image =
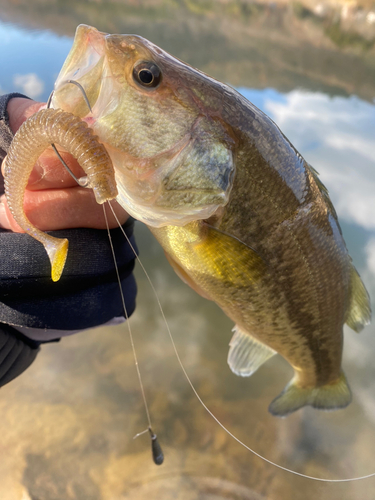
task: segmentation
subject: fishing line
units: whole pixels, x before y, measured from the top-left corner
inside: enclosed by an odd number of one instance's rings
[[[125,302],[124,295],[122,290],[121,281],[111,236],[106,211],[105,204],[103,204],[103,211],[106,224],[107,232],[115,267],[116,275],[119,286],[122,304],[128,329],[128,331],[137,373],[146,414],[148,423],[148,428],[145,430],[135,435],[133,439],[134,439],[148,432],[150,433],[152,454],[153,460],[156,465],[161,465],[164,460],[164,456],[156,435],[152,429],[150,414],[147,402],[139,366],[137,357],[131,328]],[[114,213],[112,206],[110,207],[121,230],[123,229],[116,216]],[[132,246],[133,252],[134,250]]]
[[[170,339],[174,351],[178,362],[187,381],[198,400],[205,410],[228,435],[238,443],[257,457],[269,464],[281,470],[303,478],[326,483],[339,483],[359,481],[373,477],[375,477],[375,473],[370,474],[358,477],[342,479],[333,479],[321,478],[300,473],[276,463],[258,453],[243,442],[232,433],[212,412],[203,401],[194,386],[183,364],[179,354],[166,318],[157,292],[147,272],[129,239],[121,225],[115,213],[110,201],[108,203],[113,215],[117,222],[131,249],[134,253],[136,259],[143,271],[153,291]]]
[[[116,257],[110,233],[105,206],[103,203],[103,211],[105,219],[107,230],[109,240],[112,254],[114,260],[117,279],[119,286],[122,304],[128,328],[128,331],[134,359],[135,364],[140,385],[141,391],[146,413],[148,423],[148,427],[151,428],[151,422],[150,415],[147,403],[143,384],[140,371],[137,357],[134,342],[128,315],[125,303],[124,296],[122,289],[120,276],[117,264]]]

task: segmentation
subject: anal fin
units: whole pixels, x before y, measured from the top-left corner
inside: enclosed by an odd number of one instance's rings
[[[303,407],[309,405],[317,409],[326,410],[334,410],[347,407],[351,401],[351,392],[346,380],[344,373],[341,373],[340,377],[335,381],[319,387],[299,387],[294,378],[286,387],[282,393],[273,400],[269,406],[269,410],[272,415],[277,416],[284,417],[293,412]]]
[[[277,353],[275,351],[246,333],[242,332],[237,325],[233,328],[234,334],[230,342],[230,347],[227,360],[232,372],[243,377],[252,375],[263,363]]]

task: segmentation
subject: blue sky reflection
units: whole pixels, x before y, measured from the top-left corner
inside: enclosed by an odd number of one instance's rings
[[[15,91],[26,93],[31,97],[41,100],[46,100],[53,87],[53,84],[71,46],[72,38],[58,36],[48,31],[36,31],[26,30],[11,24],[0,22],[0,66],[3,70],[0,76],[0,93]]]

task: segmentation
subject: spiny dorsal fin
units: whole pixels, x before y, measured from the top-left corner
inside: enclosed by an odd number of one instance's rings
[[[370,298],[366,289],[355,267],[352,264],[351,269],[351,293],[349,306],[346,313],[345,322],[349,327],[358,333],[367,325],[370,324],[371,318],[371,311]]]
[[[332,215],[335,219],[338,225],[340,231],[341,233],[341,229],[339,225],[338,218],[336,211],[330,199],[328,190],[321,180],[318,171],[313,168],[310,164],[306,163],[307,166],[316,184],[326,203]]]
[[[230,347],[227,360],[232,372],[243,377],[252,375],[263,363],[273,356],[277,352],[257,340],[248,334],[241,331],[237,325],[233,328],[234,334],[230,342]]]

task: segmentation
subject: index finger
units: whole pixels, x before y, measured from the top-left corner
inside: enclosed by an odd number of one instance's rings
[[[28,181],[27,190],[37,190],[65,188],[78,186],[76,181],[67,170],[51,146],[40,156],[33,169]],[[57,146],[56,146],[61,156],[70,169],[77,178],[84,176],[86,175],[78,163],[77,160],[68,153],[63,151]]]
[[[34,190],[50,189],[72,187],[77,185],[76,181],[74,180],[64,167],[52,148],[48,148],[39,158],[30,176],[27,189]],[[9,119],[9,124],[13,134],[18,130],[22,123],[35,113],[46,107],[45,103],[35,102],[29,99],[23,98],[14,98],[9,101],[7,108]],[[70,154],[59,151],[63,158],[75,175],[79,178],[84,174],[77,162]]]
[[[46,150],[39,158],[32,171],[29,178],[27,188],[29,190],[36,190],[53,189],[73,187],[77,186],[77,183],[64,166],[52,147]],[[68,153],[59,150],[59,152],[64,161],[77,178],[84,176],[84,172],[76,160]],[[5,162],[3,162],[1,168],[1,172],[4,177]]]

